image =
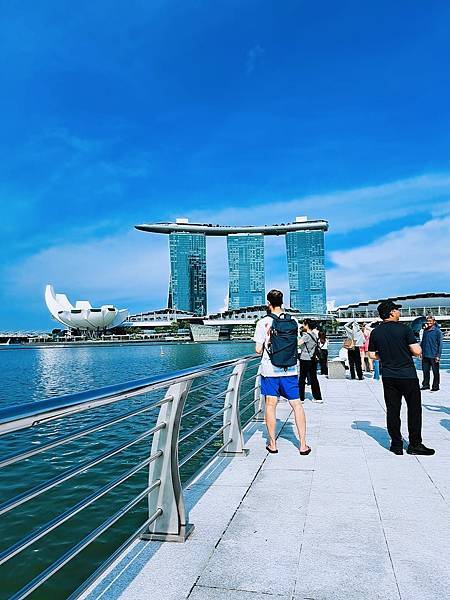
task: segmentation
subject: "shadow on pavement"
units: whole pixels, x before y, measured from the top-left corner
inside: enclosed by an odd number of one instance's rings
[[[390,438],[385,428],[383,428],[378,426],[372,425],[370,421],[354,421],[352,425],[351,424],[352,429],[363,431],[365,433],[373,439],[381,446],[384,448],[389,448],[390,444]]]
[[[292,423],[288,421],[281,430],[279,436],[279,438],[281,438],[285,439],[293,444],[295,448],[299,448],[299,441],[295,433],[294,427]]]
[[[450,407],[445,406],[441,405],[431,405],[423,404],[423,407],[430,411],[435,412],[439,412],[450,415]],[[450,431],[450,420],[448,419],[441,419],[440,422],[441,426]]]

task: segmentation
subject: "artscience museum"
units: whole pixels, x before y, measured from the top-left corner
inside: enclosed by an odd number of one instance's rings
[[[92,332],[99,331],[104,331],[121,325],[128,317],[128,309],[118,309],[112,305],[103,305],[98,308],[92,307],[89,301],[76,301],[75,305],[72,305],[65,294],[56,294],[52,285],[46,285],[45,298],[46,304],[52,316],[55,320],[71,329],[83,330]]]

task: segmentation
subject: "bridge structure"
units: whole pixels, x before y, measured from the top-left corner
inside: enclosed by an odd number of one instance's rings
[[[39,594],[43,597],[95,600],[134,600],[150,597],[154,600],[262,600],[349,599],[388,600],[447,598],[449,577],[450,465],[450,373],[443,373],[441,391],[423,396],[424,441],[436,448],[435,457],[399,456],[389,453],[381,384],[368,377],[362,381],[320,379],[325,401],[321,406],[305,400],[311,455],[300,457],[289,403],[280,402],[277,425],[278,455],[268,455],[263,421],[264,403],[259,384],[259,357],[248,356],[57,398],[48,399],[0,411],[0,473],[10,484],[0,506],[3,528],[0,567],[3,594],[16,600]]]
[[[192,312],[198,316],[207,315],[206,251],[206,237],[227,237],[229,283],[228,290],[228,308],[232,310],[265,303],[264,236],[285,236],[290,297],[289,306],[304,313],[326,314],[326,291],[324,245],[324,234],[329,228],[326,220],[309,220],[305,217],[297,217],[295,222],[260,226],[233,226],[193,223],[181,218],[174,223],[136,224],[137,229],[146,232],[168,235],[171,267],[169,284],[168,307]]]

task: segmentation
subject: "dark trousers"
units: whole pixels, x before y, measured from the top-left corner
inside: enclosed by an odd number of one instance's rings
[[[299,392],[300,396],[300,400],[304,401],[305,397],[305,386],[307,375],[311,383],[311,388],[312,394],[314,399],[321,399],[321,392],[320,387],[317,376],[317,360],[304,360],[300,359]]]
[[[421,432],[422,424],[422,415],[421,396],[418,378],[409,379],[389,378],[382,377],[387,414],[387,429],[392,441],[392,446],[399,447],[403,445],[401,433],[401,421],[400,416],[402,397],[404,397],[407,405],[408,423],[409,441],[410,445],[414,446],[422,442]]]
[[[322,349],[321,352],[320,363],[321,375],[328,375],[328,350],[326,349]]]
[[[439,362],[436,362],[434,358],[422,357],[422,364],[423,378],[422,387],[430,387],[430,370],[434,371],[433,372],[433,382],[432,389],[439,389],[440,381]]]
[[[361,359],[360,348],[358,347],[348,349],[348,359],[350,371],[351,379],[355,379],[355,369],[356,367],[356,372],[358,379],[362,380],[363,378]]]

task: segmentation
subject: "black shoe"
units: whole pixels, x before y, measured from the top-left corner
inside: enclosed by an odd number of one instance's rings
[[[419,389],[422,390],[428,390],[430,389],[429,386],[423,386]]]
[[[416,455],[433,455],[435,454],[435,450],[430,448],[428,448],[421,443],[414,446],[409,445],[407,449],[407,453],[409,454]]]
[[[391,452],[397,455],[403,455],[403,447],[401,446],[392,446],[389,448],[390,452]]]
[[[439,391],[439,388],[433,388],[429,391],[434,392]]]

